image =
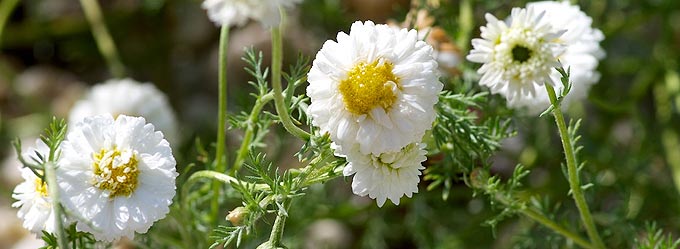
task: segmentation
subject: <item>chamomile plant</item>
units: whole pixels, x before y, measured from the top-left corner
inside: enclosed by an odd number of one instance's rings
[[[586,100],[589,92],[605,74],[597,69],[605,60],[603,28],[586,8],[567,2],[534,2],[523,6],[467,1],[412,1],[395,20],[342,20],[331,14],[366,7],[356,2],[284,0],[208,0],[192,3],[207,26],[196,25],[197,40],[202,29],[217,31],[215,61],[201,60],[216,65],[216,84],[196,81],[182,89],[172,89],[173,83],[154,80],[142,84],[125,73],[144,78],[133,63],[124,67],[113,38],[107,29],[97,0],[81,0],[82,10],[112,77],[91,81],[98,82],[73,101],[68,122],[54,118],[32,148],[21,151],[21,140],[14,142],[20,166],[20,181],[11,194],[22,227],[41,238],[47,248],[97,248],[110,247],[169,248],[338,248],[440,247],[601,248],[636,246],[643,248],[674,248],[680,243],[652,221],[643,228],[632,223],[646,203],[641,195],[600,195],[597,184],[616,182],[615,169],[602,162],[612,155],[594,152],[592,137],[581,138],[592,116],[571,116],[568,108]],[[670,152],[676,147],[671,113],[680,77],[669,71],[666,86],[656,89],[657,116],[665,122],[663,147]],[[201,132],[188,130],[206,110],[203,96],[191,99],[183,90],[204,89],[215,97],[216,107]],[[315,41],[292,28],[314,33],[316,25],[325,27],[328,35]],[[249,31],[261,34],[267,42],[243,46]],[[166,67],[179,70],[163,77],[185,77],[185,61]],[[603,197],[627,204],[613,214]],[[247,78],[229,77],[236,67],[229,63],[242,64]],[[165,57],[187,59],[184,46]],[[543,141],[541,148],[532,147],[528,138]],[[289,53],[302,44],[307,45],[306,52]],[[177,19],[179,24],[193,27],[191,20]],[[227,96],[244,95],[237,104]],[[556,172],[565,178],[541,176]],[[648,178],[628,176],[644,183]],[[2,1],[0,11],[12,2]]]

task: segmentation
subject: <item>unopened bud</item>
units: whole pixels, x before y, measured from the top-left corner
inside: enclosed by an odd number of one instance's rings
[[[476,167],[478,168],[474,168],[469,177],[470,177],[470,183],[474,189],[475,188],[480,189],[485,187],[487,183],[489,176],[489,174],[487,170],[482,168]]]
[[[233,225],[237,226],[241,225],[242,222],[244,218],[248,213],[248,210],[244,207],[240,206],[229,212],[230,213],[226,216],[226,220],[230,221]]]

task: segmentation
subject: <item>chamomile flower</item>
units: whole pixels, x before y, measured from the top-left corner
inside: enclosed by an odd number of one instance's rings
[[[62,156],[57,173],[61,197],[63,205],[86,220],[77,222],[77,230],[91,232],[97,240],[112,241],[125,237],[132,239],[135,233],[145,233],[155,221],[162,219],[169,211],[169,207],[175,194],[176,163],[169,145],[161,132],[154,130],[153,124],[147,124],[144,118],[119,115],[115,120],[109,115],[99,115],[87,118],[71,127],[66,139],[62,144]]]
[[[251,19],[259,21],[264,25],[270,27],[278,25],[281,19],[279,8],[289,8],[302,1],[300,0],[268,0],[264,1],[260,0],[206,0],[202,3],[202,7],[207,10],[209,19],[219,26],[225,25],[230,26],[234,25],[241,26]]]
[[[596,70],[600,60],[604,57],[605,54],[599,43],[605,38],[601,31],[592,27],[592,19],[588,16],[576,5],[572,5],[567,1],[562,2],[544,1],[528,3],[527,7],[532,8],[536,11],[545,11],[544,19],[554,28],[555,32],[558,27],[567,31],[559,37],[559,42],[564,45],[564,52],[558,56],[563,68],[571,68],[570,80],[572,83],[571,91],[566,96],[562,102],[562,107],[567,108],[570,102],[584,99],[587,95],[588,91],[592,85],[598,82],[600,75]],[[551,105],[546,91],[538,91],[535,98],[517,102],[515,107],[525,107],[530,114],[536,114],[541,112]],[[550,76],[554,82],[559,82],[560,75],[555,69]],[[563,89],[563,84],[555,84],[555,91],[559,92]]]
[[[48,193],[47,185],[28,168],[20,168],[21,174],[25,181],[16,186],[12,195],[17,201],[12,204],[12,207],[19,208],[17,215],[20,219],[23,219],[23,227],[29,230],[37,236],[41,236],[41,231],[54,232],[55,218],[52,208],[52,203]]]
[[[379,154],[389,152],[397,152],[409,144],[420,141],[426,130],[430,129],[435,117],[434,105],[438,102],[438,95],[443,86],[438,79],[437,63],[432,56],[432,47],[419,40],[416,30],[395,29],[385,25],[376,25],[371,21],[353,23],[349,34],[341,32],[337,34],[337,41],[327,40],[316,56],[308,76],[307,95],[312,99],[308,111],[312,119],[312,124],[320,128],[321,132],[328,132],[333,142],[344,148],[350,148],[358,144],[361,154]]]
[[[177,122],[173,111],[165,94],[159,90],[151,83],[140,83],[130,79],[112,79],[100,84],[93,86],[85,96],[74,105],[69,115],[69,127],[73,127],[78,122],[83,120],[84,118],[100,114],[110,114],[115,117],[119,115],[138,116],[142,116],[151,123],[159,130],[163,132],[166,138],[173,143],[177,142],[178,133],[177,128]]]
[[[12,207],[19,208],[18,217],[23,220],[23,227],[29,230],[37,236],[41,236],[43,230],[51,233],[55,231],[55,216],[52,210],[52,201],[48,193],[47,185],[28,168],[20,168],[21,175],[24,181],[15,187],[12,198],[18,200],[12,204]],[[30,148],[22,155],[27,162],[36,163],[42,163],[42,159],[38,158],[34,152],[37,152],[46,157],[49,153],[49,148],[41,139],[36,139],[36,148]]]
[[[481,38],[472,39],[473,49],[467,57],[471,62],[484,63],[477,71],[482,75],[479,84],[490,88],[491,92],[503,95],[507,100],[510,106],[521,100],[535,97],[538,91],[543,91],[543,83],[555,85],[551,80],[550,76],[555,67],[560,65],[557,59],[564,49],[557,40],[564,31],[556,31],[543,17],[543,13],[537,13],[531,8],[526,9],[514,8],[506,21],[502,21],[490,14],[486,14],[487,25],[481,28]]]
[[[418,184],[420,180],[421,170],[424,169],[422,162],[426,160],[425,144],[417,143],[412,143],[403,148],[399,151],[383,153],[377,155],[373,154],[364,154],[355,149],[348,152],[346,156],[348,162],[343,171],[344,176],[354,175],[352,182],[352,189],[354,193],[360,196],[368,196],[376,200],[379,207],[383,206],[387,199],[398,205],[401,197],[405,195],[410,198],[412,194],[418,192]]]

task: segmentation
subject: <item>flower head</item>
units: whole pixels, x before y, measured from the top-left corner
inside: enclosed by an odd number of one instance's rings
[[[77,213],[91,224],[80,222],[76,225],[79,230],[92,233],[97,240],[113,241],[123,237],[133,238],[135,232],[145,233],[154,222],[164,217],[169,211],[169,207],[175,194],[176,163],[169,145],[162,133],[154,130],[154,126],[145,122],[144,118],[119,115],[115,120],[109,115],[99,115],[87,118],[71,127],[66,139],[62,144],[62,159],[57,170],[61,198],[64,206]]]
[[[216,25],[221,26],[225,25],[230,26],[235,25],[240,26],[246,23],[250,19],[259,21],[264,25],[269,27],[279,25],[281,18],[279,8],[289,8],[302,1],[300,0],[268,0],[264,1],[260,0],[206,0],[202,3],[202,7],[208,11],[208,16]]]
[[[491,92],[504,95],[510,105],[521,100],[534,97],[537,91],[536,87],[542,87],[544,83],[555,85],[550,79],[551,72],[559,65],[557,58],[562,51],[562,47],[558,42],[557,38],[561,35],[563,31],[555,31],[552,26],[543,20],[543,13],[537,15],[535,11],[531,8],[526,9],[514,8],[506,22],[502,21],[490,14],[486,13],[487,26],[481,27],[481,38],[472,39],[473,49],[466,58],[471,61],[484,64],[478,71],[482,76],[479,83],[490,88]]]
[[[599,63],[599,60],[603,58],[605,54],[599,43],[605,38],[601,31],[592,27],[592,19],[588,16],[576,5],[572,5],[567,1],[562,2],[546,1],[529,3],[527,6],[537,11],[545,11],[544,19],[550,24],[555,32],[558,28],[567,30],[560,37],[558,42],[564,45],[564,52],[558,56],[563,68],[571,68],[570,80],[572,83],[571,91],[566,96],[562,102],[562,107],[567,108],[570,102],[580,100],[586,97],[589,89],[594,84],[598,82],[600,76],[596,69]],[[535,97],[523,101],[519,101],[512,107],[525,107],[532,114],[540,113],[550,105],[550,101],[545,91],[538,91]],[[552,81],[559,82],[560,74],[554,69],[551,74]],[[558,92],[562,90],[563,84],[556,84],[554,89]]]
[[[11,206],[19,209],[17,214],[19,218],[23,219],[23,227],[29,230],[37,236],[41,236],[43,230],[51,233],[55,231],[55,216],[52,210],[52,201],[49,195],[46,183],[39,178],[28,168],[20,168],[21,175],[24,181],[15,187],[12,197],[17,200]],[[44,156],[48,156],[50,148],[41,140],[37,138],[36,143],[36,148],[29,148],[22,156],[29,161],[34,162],[31,158],[35,158],[35,163],[43,163],[42,160],[35,156],[35,151]]]
[[[383,153],[377,155],[371,154],[364,154],[355,149],[350,151],[346,156],[348,163],[342,172],[346,176],[354,175],[352,182],[352,189],[354,193],[360,196],[364,196],[368,195],[371,199],[376,199],[378,207],[382,207],[387,199],[390,199],[394,204],[399,205],[401,197],[405,195],[410,198],[412,194],[418,192],[419,177],[423,168],[421,163],[426,160],[425,144],[413,143],[401,149],[400,151]]]
[[[158,130],[162,131],[167,139],[172,142],[179,142],[176,140],[178,135],[176,118],[166,96],[151,83],[139,83],[131,79],[112,79],[91,88],[84,98],[77,102],[72,109],[69,115],[69,127],[73,127],[78,122],[82,121],[84,118],[100,114],[109,114],[115,117],[119,115],[138,116],[142,116],[154,125]]]
[[[361,154],[380,154],[386,152],[395,152],[409,144],[420,141],[426,130],[430,129],[435,118],[434,105],[443,86],[438,80],[437,63],[432,56],[432,48],[423,41],[419,41],[415,30],[394,29],[386,25],[375,25],[372,21],[353,23],[349,34],[341,32],[337,34],[337,42],[328,40],[317,54],[308,77],[307,95],[312,99],[308,111],[312,118],[312,124],[329,133],[333,142],[340,146],[350,148],[358,144]]]

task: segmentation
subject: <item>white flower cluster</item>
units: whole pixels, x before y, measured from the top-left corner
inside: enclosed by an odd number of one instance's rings
[[[417,186],[426,152],[421,140],[426,131],[430,129],[435,118],[434,108],[443,85],[439,82],[437,64],[432,55],[432,47],[419,40],[416,30],[397,29],[367,21],[353,23],[349,33],[339,32],[336,41],[326,41],[316,56],[308,76],[307,95],[312,99],[308,111],[312,119],[312,124],[320,128],[322,133],[329,133],[338,156],[346,157],[348,164],[344,171],[345,176],[355,175],[351,186],[355,194],[377,199],[379,207],[383,205],[387,198],[397,205],[401,196],[419,192]]]
[[[418,38],[417,30],[399,29],[368,21],[352,23],[349,33],[339,32],[335,41],[327,40],[316,56],[308,76],[309,85],[305,91],[311,100],[307,113],[321,133],[329,133],[337,156],[346,158],[347,164],[342,172],[346,176],[353,176],[352,189],[356,195],[371,197],[381,208],[388,199],[398,206],[402,197],[417,193],[427,151],[422,139],[436,119],[435,105],[443,85],[439,80],[438,64],[433,57],[433,48]],[[109,81],[94,87],[86,97],[75,105],[70,115],[69,133],[56,154],[59,203],[75,215],[63,221],[76,224],[76,230],[92,233],[97,240],[114,241],[148,231],[152,224],[166,216],[175,193],[176,163],[168,140],[177,142],[177,127],[174,115],[166,97],[150,83],[142,84],[129,79]],[[473,49],[466,59],[483,64],[478,71],[482,75],[479,83],[504,96],[510,107],[525,108],[534,114],[543,110],[550,104],[542,84],[550,84],[560,91],[559,74],[552,68],[562,66],[571,68],[572,92],[565,99],[565,104],[585,97],[589,88],[600,79],[596,69],[604,54],[598,43],[603,40],[602,32],[591,27],[592,19],[575,6],[565,2],[538,2],[529,4],[526,9],[514,8],[508,20],[502,21],[490,14],[486,14],[487,25],[481,28],[481,38],[472,40]],[[205,0],[202,5],[207,11],[210,19],[219,25],[242,25],[251,18],[267,26],[279,25],[280,9],[292,7],[302,0]],[[45,182],[29,169],[24,168],[21,173],[25,181],[16,187],[12,196],[17,201],[11,205],[19,209],[18,216],[24,220],[23,226],[39,235],[41,231],[54,232],[55,216],[52,212],[53,202]],[[35,154],[48,155],[50,149],[39,139],[35,148],[22,156],[36,160]]]
[[[162,219],[169,211],[169,207],[175,194],[176,163],[169,144],[161,131],[157,131],[154,125],[146,122],[146,118],[129,116],[138,115],[147,117],[169,134],[175,134],[175,119],[166,97],[151,84],[141,84],[128,79],[120,80],[111,80],[96,86],[71,110],[69,130],[56,155],[59,202],[73,215],[64,223],[75,222],[77,230],[92,233],[97,240],[114,241],[124,237],[133,238],[135,232],[145,233],[155,221]],[[47,185],[28,168],[22,168],[22,177],[26,180],[15,188],[13,196],[17,201],[11,206],[19,208],[18,216],[24,220],[24,226],[40,237],[41,231],[54,232],[55,219],[52,209],[53,201],[48,191]],[[31,148],[22,156],[34,163],[40,163],[49,153],[49,148],[39,139],[35,149]]]
[[[219,0],[206,0],[202,3],[202,7],[207,10],[209,19],[219,26],[225,25],[230,26],[236,25],[241,26],[245,24],[249,19],[260,21],[265,26],[270,27],[278,25],[281,21],[280,8],[289,8],[302,1],[300,0]]]
[[[467,57],[471,62],[484,63],[478,71],[482,76],[479,83],[490,88],[491,92],[503,95],[508,100],[508,106],[515,108],[525,108],[532,114],[536,114],[546,109],[550,104],[546,91],[540,88],[546,83],[551,85],[559,92],[563,87],[559,80],[560,74],[552,68],[560,66],[571,69],[572,90],[563,103],[564,108],[571,102],[585,98],[590,87],[599,80],[599,75],[596,71],[599,59],[603,59],[604,53],[598,44],[604,37],[600,31],[591,27],[592,20],[576,6],[563,2],[543,1],[528,4],[526,9],[516,8],[512,10],[511,15],[506,21],[502,21],[490,14],[486,14],[487,25],[481,28],[481,38],[472,40],[473,49]]]

